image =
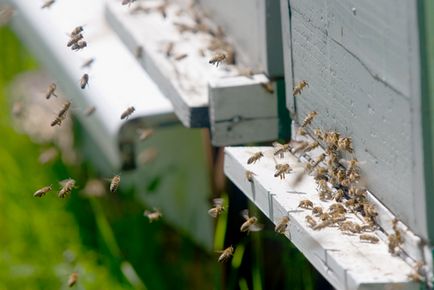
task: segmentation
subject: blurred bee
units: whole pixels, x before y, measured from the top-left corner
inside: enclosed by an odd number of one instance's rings
[[[426,274],[426,270],[424,270],[424,263],[420,261],[416,262],[411,273],[406,276],[411,280],[415,282],[421,283],[426,281],[426,278],[422,275],[420,274],[425,272],[425,276]]]
[[[171,41],[169,42],[165,45],[165,47],[163,51],[166,56],[167,58],[168,56],[168,58],[172,56],[173,52],[173,51],[175,44],[175,43]]]
[[[138,138],[140,141],[144,141],[151,137],[154,133],[154,130],[152,129],[139,129],[141,128],[137,129]]]
[[[303,121],[301,125],[301,127],[305,127],[311,124],[313,120],[318,114],[316,111],[311,111],[313,112],[309,112]]]
[[[259,151],[255,153],[247,160],[247,164],[253,164],[260,160],[264,155],[263,154],[261,151]]]
[[[94,63],[95,59],[96,58],[90,58],[84,62],[81,66],[81,68],[88,68]]]
[[[285,174],[289,174],[292,170],[292,169],[289,164],[277,164],[275,167],[276,171],[274,175],[274,177],[279,177],[281,179],[285,179]]]
[[[293,90],[293,96],[295,96],[300,95],[302,91],[306,86],[309,87],[309,85],[307,81],[305,80],[303,80],[296,84],[296,85]]]
[[[213,203],[214,207],[208,210],[208,214],[214,218],[215,218],[221,214],[225,209],[223,206],[223,204],[224,200],[221,198],[215,198],[214,200],[213,198]]]
[[[230,246],[222,251],[218,251],[218,253],[222,253],[221,254],[218,259],[218,262],[224,262],[228,261],[233,254],[234,252],[234,248],[231,246]]]
[[[217,68],[219,64],[226,59],[226,55],[223,53],[218,53],[212,57],[209,61],[210,64],[214,65],[215,64]]]
[[[80,85],[81,89],[84,89],[88,83],[89,79],[89,76],[86,72],[85,75],[84,73],[80,80]]]
[[[58,97],[57,96],[55,93],[56,87],[57,87],[55,83],[51,83],[48,87],[47,93],[45,95],[46,99],[48,99],[52,96]]]
[[[1,5],[0,8],[0,27],[9,23],[11,19],[14,14],[14,10],[11,6],[7,5]]]
[[[86,116],[90,116],[96,111],[96,107],[94,106],[89,107],[87,110],[86,108],[85,115]]]
[[[305,200],[301,200],[298,206],[299,207],[306,209],[311,209],[313,208],[313,204],[312,201],[311,201],[307,199],[303,199]]]
[[[43,5],[42,4],[41,9],[48,8],[52,6],[53,3],[54,5],[55,1],[56,0],[48,0],[46,1],[45,1]]]
[[[143,54],[143,48],[140,44],[139,46],[137,46],[134,52],[135,57],[139,59],[142,58]]]
[[[41,152],[38,159],[39,163],[43,165],[48,163],[54,160],[58,155],[58,151],[55,147],[51,147]]]
[[[63,186],[59,192],[58,195],[59,198],[64,198],[69,194],[70,194],[72,190],[75,186],[75,180],[70,178],[60,183],[63,183]]]
[[[81,33],[82,31],[83,33],[83,26],[78,26],[74,28],[70,34],[71,38],[72,37]]]
[[[322,222],[313,227],[314,230],[320,230],[330,226],[333,225],[334,222],[332,218],[329,218],[322,221]]]
[[[271,94],[275,93],[274,92],[273,82],[263,82],[265,83],[261,83],[261,85],[265,90],[267,92]]]
[[[80,33],[78,34],[74,34],[76,35],[71,36],[70,40],[67,43],[67,47],[70,47],[82,39],[83,39],[83,35]]]
[[[363,234],[359,236],[360,240],[362,241],[366,241],[372,243],[377,243],[379,242],[379,238],[373,235],[367,234]]]
[[[115,192],[116,192],[120,184],[121,179],[120,175],[115,175],[112,179],[110,185],[110,191],[114,193]]]
[[[164,19],[167,17],[167,11],[168,1],[164,1],[164,3],[163,3],[157,7],[156,8],[156,9],[161,15]]]
[[[323,167],[318,167],[315,169],[314,176],[315,181],[324,180],[322,179],[326,180],[327,178],[326,173],[327,175],[327,169]]]
[[[71,102],[69,101],[67,101],[59,112],[57,116],[60,118],[64,118],[71,105]]]
[[[246,178],[249,182],[253,182],[253,176],[256,175],[254,172],[247,170],[246,170],[245,174]]]
[[[154,208],[154,210],[153,212],[146,210],[145,209],[144,216],[146,216],[148,218],[150,223],[151,223],[158,220],[162,217],[162,214],[160,210]]]
[[[36,191],[33,195],[35,197],[40,197],[44,196],[44,195],[52,190],[52,185],[48,185],[50,186],[46,186]]]
[[[74,272],[69,276],[68,281],[68,287],[72,287],[77,283],[78,279],[78,274],[77,272]]]
[[[188,54],[184,53],[180,54],[179,54],[174,57],[175,60],[178,61],[179,61],[186,58],[187,56],[188,58]]]
[[[243,68],[238,68],[238,74],[239,76],[243,76],[249,78],[249,79],[253,79],[254,72],[253,69],[245,67]]]
[[[304,136],[307,134],[306,129],[303,127],[299,127],[297,130],[297,135]]]
[[[72,50],[77,51],[82,49],[86,47],[87,47],[87,42],[83,40],[82,40],[78,41],[79,42],[73,44],[71,48]]]
[[[276,225],[275,228],[275,232],[279,233],[280,234],[284,234],[288,226],[290,220],[288,216],[283,216],[280,220]]]
[[[61,126],[62,123],[65,118],[63,117],[58,117],[58,116],[51,122],[50,126],[51,124],[51,127],[57,126]]]
[[[241,225],[240,230],[242,232],[251,232],[258,231],[262,230],[263,226],[262,224],[258,224],[257,218],[253,216],[254,217],[249,217],[248,215],[248,211],[247,209],[242,211],[242,215],[245,219],[246,221]]]
[[[292,148],[290,144],[289,143],[285,144],[281,144],[278,142],[273,142],[272,144],[275,150],[274,153],[275,157],[277,155],[279,155],[281,159],[282,158],[284,157],[284,153],[287,151],[291,151]]]
[[[156,159],[158,155],[158,150],[155,148],[147,148],[140,152],[139,154],[137,160],[138,158],[138,162],[140,165],[144,165]]]
[[[317,223],[313,217],[309,215],[308,214],[305,218],[306,222],[310,225],[310,227],[314,228],[317,224]]]
[[[121,115],[120,119],[122,120],[126,118],[127,120],[128,118],[135,110],[136,109],[132,106],[130,107],[128,107]]]
[[[352,139],[349,137],[342,137],[338,139],[337,145],[338,149],[346,151],[350,153],[353,153]]]

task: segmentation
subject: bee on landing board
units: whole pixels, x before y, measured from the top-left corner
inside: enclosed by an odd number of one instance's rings
[[[311,111],[313,112],[309,112],[303,121],[301,125],[301,127],[305,127],[309,125],[313,122],[314,118],[319,114],[315,111]]]
[[[213,203],[214,207],[208,210],[208,214],[214,218],[215,218],[221,214],[225,209],[223,206],[223,204],[224,200],[221,198],[215,198],[214,200],[213,198]]]
[[[240,230],[242,232],[252,232],[259,231],[263,229],[263,225],[258,223],[258,222],[257,218],[253,216],[249,218],[248,211],[247,209],[241,212],[242,215],[246,221],[241,225]]]
[[[306,209],[312,209],[313,207],[313,202],[307,199],[305,199],[300,201],[298,207]]]
[[[223,53],[218,53],[212,57],[209,61],[210,64],[215,65],[216,65],[217,68],[219,64],[226,59],[226,55]]]
[[[218,262],[224,262],[228,261],[233,254],[234,252],[234,248],[231,246],[230,246],[222,251],[218,251],[216,252],[221,254],[218,259]]]
[[[374,244],[379,242],[379,238],[373,235],[367,234],[363,234],[359,236],[360,240],[362,241],[366,241],[370,243],[374,243]]]
[[[275,172],[274,177],[279,177],[281,179],[285,179],[285,175],[291,173],[292,169],[289,164],[277,164],[275,167],[276,171]]]

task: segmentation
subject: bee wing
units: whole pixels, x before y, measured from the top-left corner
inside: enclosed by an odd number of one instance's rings
[[[244,219],[247,220],[249,219],[248,211],[249,210],[245,209],[240,212],[241,216],[243,216]]]
[[[222,206],[224,201],[224,199],[222,198],[217,198],[213,199],[213,204],[216,206]]]
[[[264,226],[261,224],[253,224],[249,226],[249,231],[254,232],[260,231],[262,230]]]

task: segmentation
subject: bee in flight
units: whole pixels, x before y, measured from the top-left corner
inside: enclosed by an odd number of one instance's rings
[[[66,180],[60,183],[64,185],[63,186],[60,190],[58,194],[59,199],[60,198],[64,198],[69,194],[70,194],[72,190],[75,186],[75,180],[70,178]]]
[[[128,118],[135,110],[136,109],[132,106],[130,107],[129,107],[122,113],[120,119],[121,117],[121,120],[125,119],[129,119]]]
[[[262,152],[260,151],[259,151],[255,153],[247,160],[247,164],[252,164],[253,162],[253,164],[257,162],[259,160],[264,156]]]
[[[263,229],[263,225],[258,223],[258,222],[257,218],[253,216],[249,218],[248,211],[247,209],[241,212],[242,215],[246,221],[241,225],[240,230],[242,232],[252,232],[259,231]]]
[[[152,211],[145,210],[144,215],[145,216],[148,218],[150,223],[151,223],[158,220],[162,217],[162,214],[160,210],[154,208],[154,211],[150,212]]]
[[[46,186],[36,191],[33,195],[35,197],[40,197],[44,196],[44,195],[52,190],[52,185],[48,185],[50,186]]]
[[[305,80],[303,80],[296,84],[296,85],[293,90],[293,96],[295,96],[300,95],[302,91],[306,86],[309,87],[309,85],[307,81]]]
[[[214,218],[215,218],[222,213],[225,209],[223,206],[223,202],[225,201],[221,198],[214,198],[213,201],[214,207],[208,210],[208,214]]]
[[[112,179],[110,185],[110,191],[112,192],[116,192],[120,184],[121,179],[120,175],[115,175]]]
[[[220,251],[216,252],[221,254],[218,259],[218,262],[224,262],[228,261],[233,254],[234,252],[234,248],[231,246],[228,247],[222,251]]]

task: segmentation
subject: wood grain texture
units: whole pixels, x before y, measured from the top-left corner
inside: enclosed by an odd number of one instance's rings
[[[326,208],[332,203],[319,200],[315,182],[311,176],[306,176],[297,186],[292,186],[297,174],[289,174],[285,180],[274,177],[276,160],[272,157],[273,147],[226,147],[225,152],[225,173],[246,195],[262,212],[276,224],[281,217],[288,215],[290,219],[289,229],[286,235],[316,268],[332,285],[338,289],[418,289],[418,285],[409,281],[406,275],[411,271],[411,267],[400,258],[389,254],[386,243],[382,240],[377,244],[371,244],[360,242],[358,236],[344,235],[337,228],[331,227],[316,232],[305,223],[305,215],[311,214],[311,210],[304,210],[296,207],[302,199],[309,199],[315,204]],[[285,159],[296,172],[302,171],[304,166],[292,155],[286,152]],[[247,165],[247,159],[258,150],[264,152],[265,157],[255,164]],[[245,176],[246,169],[254,172],[253,182],[249,182]],[[350,219],[357,221],[357,217],[349,214]]]
[[[342,134],[352,137],[357,158],[364,162],[361,166],[365,182],[370,190],[416,233],[427,239],[427,222],[424,207],[425,197],[422,160],[421,130],[418,49],[418,33],[416,11],[416,1],[365,1],[357,3],[353,1],[305,1],[295,0],[290,2],[290,27],[284,35],[291,35],[289,51],[285,51],[287,63],[291,67],[294,83],[306,78],[310,85],[294,100],[290,90],[287,94],[287,103],[300,123],[307,113],[314,110],[319,112],[312,128],[318,127],[324,130],[336,130]]]

